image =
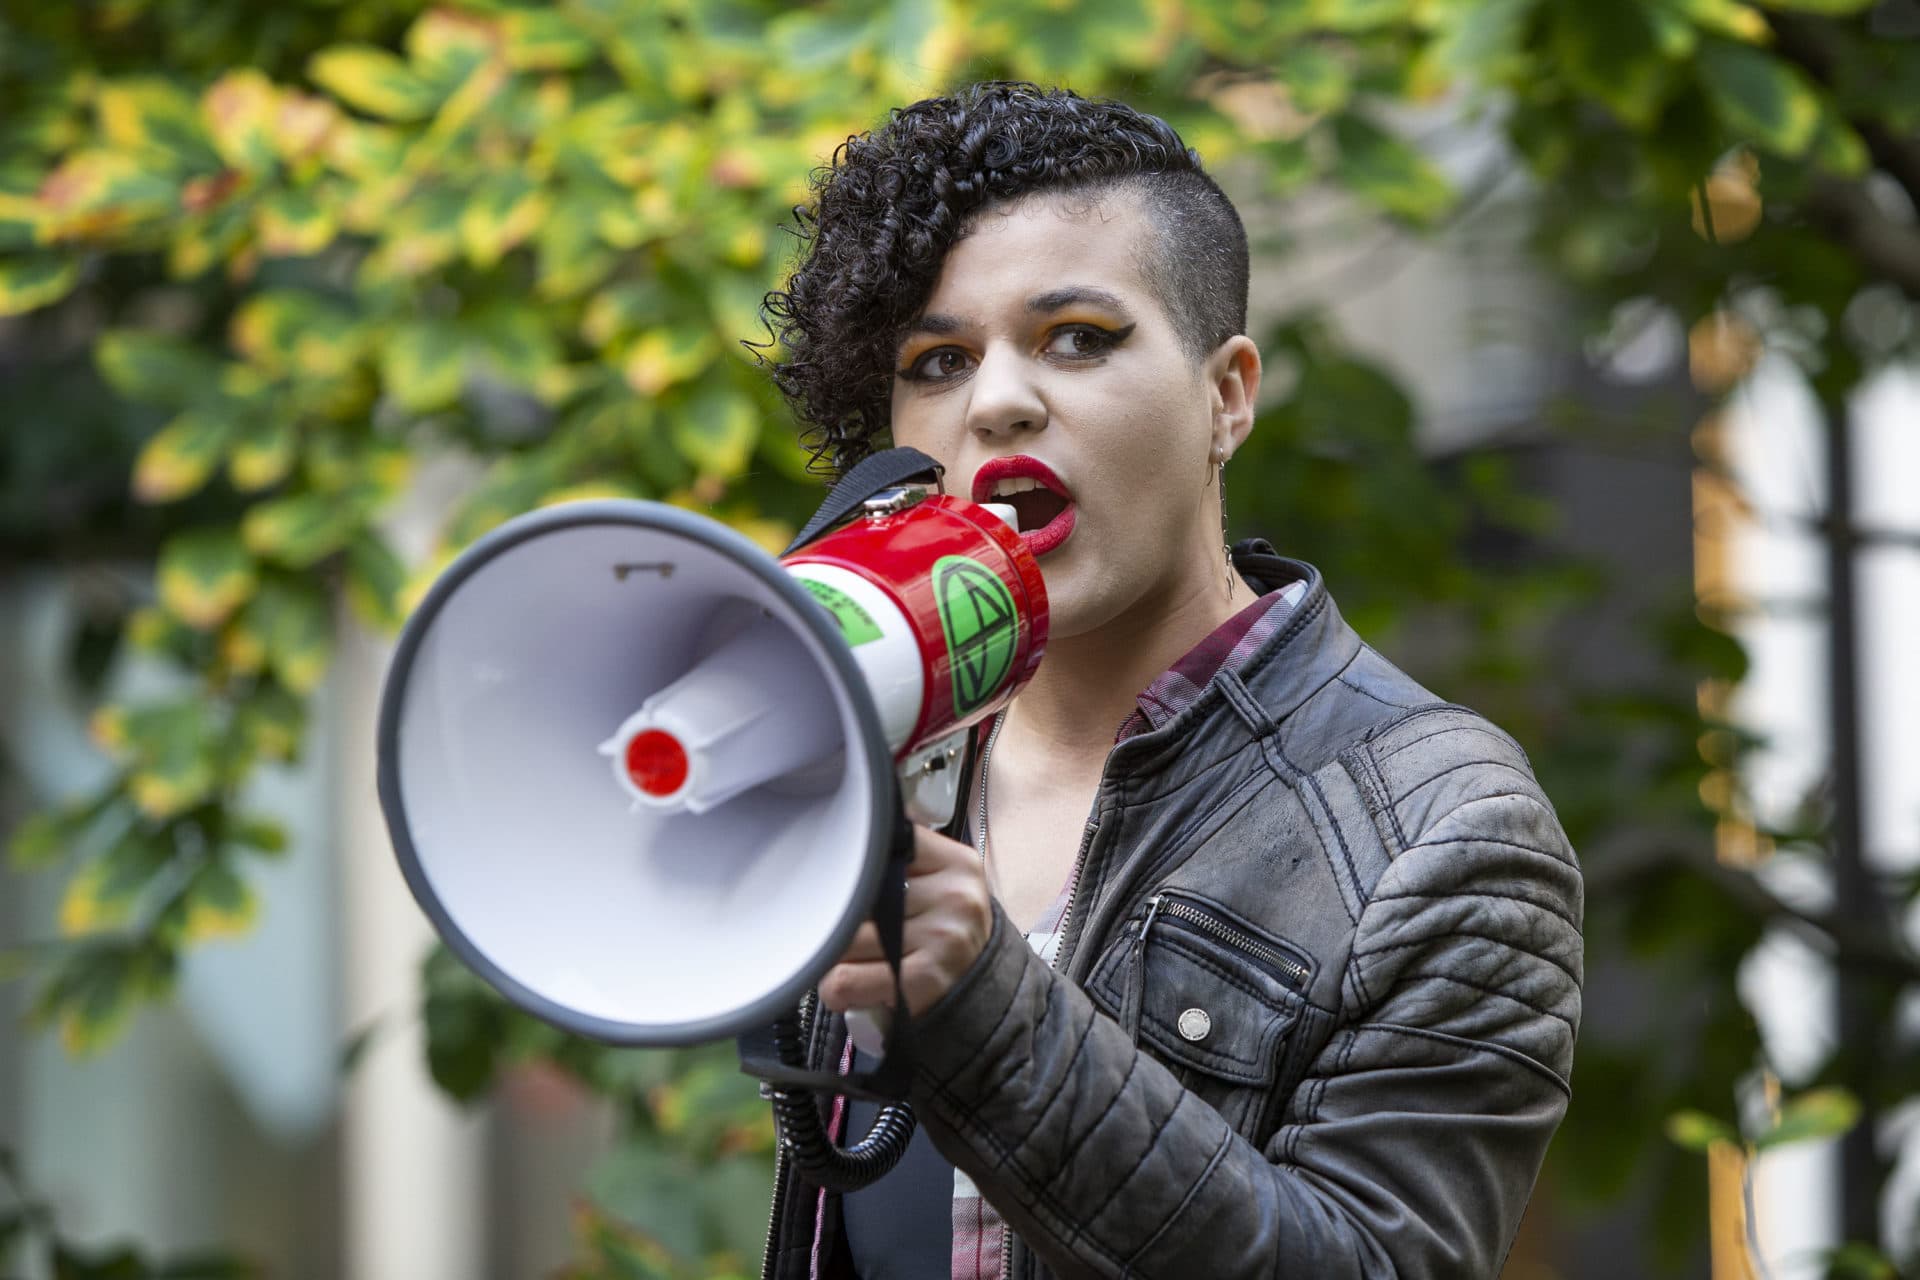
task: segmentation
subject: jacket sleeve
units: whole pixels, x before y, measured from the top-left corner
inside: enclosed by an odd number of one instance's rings
[[[1281,1124],[1263,1150],[1252,1145],[1097,1009],[1080,989],[1039,962],[1003,914],[980,960],[941,1002],[916,1021],[916,1106],[938,1148],[976,1182],[1057,1277],[1492,1277],[1499,1270],[1566,1102],[1581,978],[1579,873],[1552,811],[1533,791],[1465,799],[1430,822],[1386,868],[1357,924],[1337,1028],[1286,1102]]]

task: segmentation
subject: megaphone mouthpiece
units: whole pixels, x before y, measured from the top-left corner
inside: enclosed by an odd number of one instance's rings
[[[599,749],[612,759],[614,778],[636,803],[699,814],[749,789],[831,755],[844,740],[830,688],[811,673],[797,670],[795,637],[788,625],[760,616],[643,702]]]

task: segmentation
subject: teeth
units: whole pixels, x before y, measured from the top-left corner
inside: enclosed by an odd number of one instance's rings
[[[997,498],[1023,492],[1031,491],[1043,487],[1035,477],[1008,477],[995,482],[991,491],[991,496]]]

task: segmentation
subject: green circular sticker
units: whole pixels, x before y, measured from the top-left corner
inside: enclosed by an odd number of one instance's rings
[[[1018,620],[1013,597],[1001,578],[977,561],[963,555],[942,556],[933,567],[934,594],[952,670],[954,710],[962,718],[981,708],[999,691],[1011,671],[1018,639]]]

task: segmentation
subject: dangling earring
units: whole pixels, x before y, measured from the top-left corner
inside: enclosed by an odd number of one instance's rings
[[[1224,468],[1226,456],[1223,448],[1216,447],[1213,454],[1216,470],[1215,477],[1219,493],[1222,519],[1222,545],[1225,564],[1227,593],[1229,601],[1233,599],[1235,574],[1232,562],[1227,525],[1227,514],[1224,493]]]

